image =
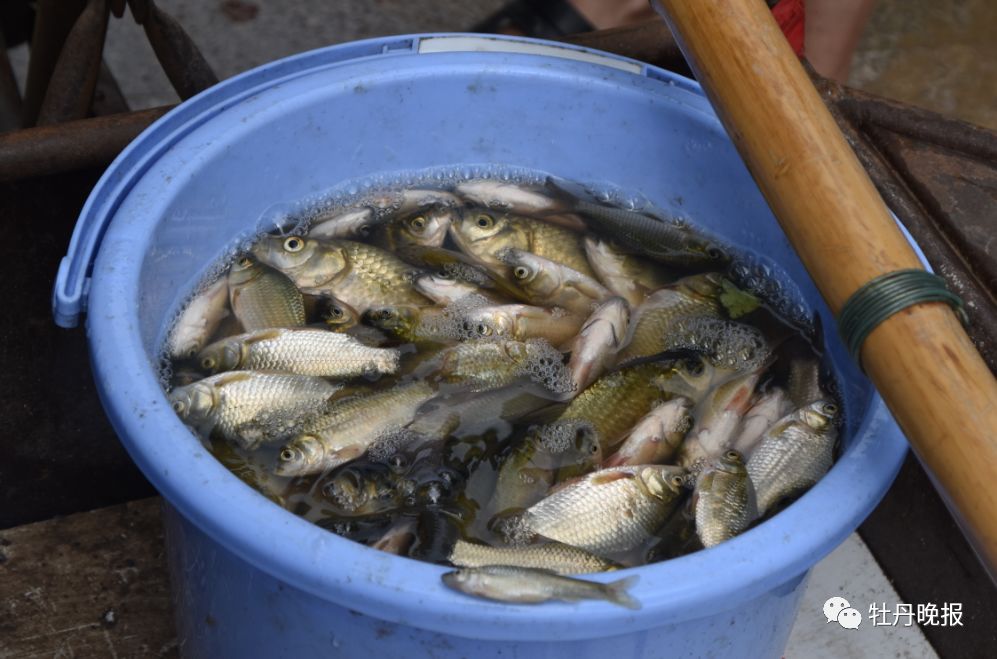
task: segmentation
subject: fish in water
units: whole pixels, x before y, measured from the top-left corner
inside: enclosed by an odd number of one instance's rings
[[[596,380],[614,362],[626,334],[630,316],[630,310],[624,298],[612,297],[601,304],[584,323],[570,350],[571,356],[568,366],[575,384],[575,391],[581,392]]]
[[[609,467],[631,465],[665,463],[672,459],[693,423],[692,408],[694,402],[683,396],[678,396],[655,407],[635,425],[614,454],[603,465]]]
[[[511,269],[512,283],[531,304],[543,304],[561,307],[571,312],[585,316],[589,315],[598,304],[613,296],[610,292],[592,277],[559,263],[519,249],[509,248],[501,252],[501,258]]]
[[[397,349],[368,347],[352,336],[319,329],[303,328],[279,328],[259,331],[227,338],[206,347],[198,356],[200,367],[211,373],[234,370],[265,371],[338,378],[391,374],[398,370],[400,355]]]
[[[228,277],[221,277],[198,293],[189,301],[171,329],[167,341],[168,355],[174,359],[185,359],[193,357],[203,348],[218,328],[222,320],[229,315],[228,301],[229,297]]]
[[[578,333],[584,318],[566,311],[558,307],[551,308],[517,304],[512,305],[478,306],[463,313],[463,323],[465,331],[476,337],[503,337],[520,341],[531,339],[543,339],[555,346],[560,346],[574,338]]]
[[[460,249],[497,275],[504,276],[509,268],[500,255],[504,250],[515,249],[531,253],[574,270],[590,278],[595,276],[585,256],[582,234],[531,218],[471,208],[464,210],[452,225],[451,234]]]
[[[305,312],[302,294],[290,279],[280,272],[258,261],[249,255],[243,255],[231,266],[228,276],[228,287],[231,308],[246,332],[277,327],[293,327],[305,325]]]
[[[174,389],[169,395],[171,406],[180,418],[200,432],[207,434],[216,431],[223,437],[246,449],[252,449],[263,443],[279,441],[294,433],[300,425],[324,412],[330,398],[340,387],[321,378],[309,376],[232,371],[212,376],[191,384]]]
[[[624,251],[610,241],[593,237],[587,236],[584,243],[587,257],[599,281],[616,295],[622,297],[634,308],[642,304],[648,295],[670,284],[676,279],[675,275],[656,263]]]
[[[675,507],[684,490],[685,470],[680,467],[657,465],[638,465],[603,469],[570,482],[529,508],[525,513],[524,524],[533,532],[546,538],[581,548],[602,556],[633,549],[652,537]]]
[[[431,386],[424,382],[412,382],[384,391],[343,399],[333,404],[328,412],[301,426],[300,433],[281,449],[275,473],[284,476],[297,476],[322,472],[359,458],[386,432],[405,426],[412,421],[418,408],[433,396],[434,392]]]
[[[448,559],[451,563],[459,567],[482,567],[490,565],[504,565],[547,570],[562,575],[568,575],[610,571],[620,568],[618,564],[575,547],[555,542],[517,547],[494,547],[457,539]]]
[[[707,466],[697,479],[691,505],[695,511],[697,533],[704,547],[711,547],[731,538],[745,529],[758,516],[754,490],[746,468],[743,456],[736,451],[728,451]]]
[[[583,422],[555,422],[531,430],[504,458],[499,469],[494,491],[490,503],[491,510],[498,514],[511,509],[526,508],[540,500],[555,482],[557,478],[564,479],[568,473],[579,475],[598,467],[602,457],[599,443],[591,424]]]
[[[292,279],[302,292],[310,294],[331,294],[362,313],[372,306],[394,304],[425,304],[429,302],[412,288],[413,267],[390,253],[372,245],[348,240],[334,240],[320,241],[293,235],[285,237],[275,236],[265,237],[253,247],[253,253],[262,261],[275,267]]]
[[[759,514],[763,514],[779,500],[800,493],[815,484],[831,467],[833,449],[837,434],[838,405],[828,400],[818,400],[799,408],[781,419],[766,431],[747,463],[747,470],[756,491]]]
[[[635,576],[604,584],[559,575],[553,572],[531,568],[497,565],[472,568],[464,568],[443,574],[442,579],[447,586],[468,594],[499,601],[518,603],[537,603],[555,600],[572,602],[583,600],[605,600],[630,609],[639,609],[641,605],[626,592],[639,577]]]

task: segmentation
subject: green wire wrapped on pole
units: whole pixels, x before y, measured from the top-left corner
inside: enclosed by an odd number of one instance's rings
[[[865,338],[882,322],[899,311],[919,303],[930,302],[945,302],[952,306],[964,324],[968,322],[961,299],[947,288],[944,279],[934,274],[920,269],[905,269],[891,272],[872,279],[853,293],[844,304],[838,316],[839,332],[851,356],[861,365],[860,351]]]

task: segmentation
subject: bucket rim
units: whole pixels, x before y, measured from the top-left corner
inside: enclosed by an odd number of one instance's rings
[[[828,474],[806,494],[774,518],[714,548],[646,566],[585,577],[602,583],[635,574],[641,578],[630,591],[644,606],[638,613],[602,602],[550,603],[540,607],[509,605],[467,597],[442,586],[439,576],[449,568],[387,554],[339,537],[275,505],[245,484],[209,455],[170,408],[140,338],[136,288],[121,279],[125,270],[119,249],[114,249],[115,273],[94,266],[92,294],[102,313],[88,315],[87,321],[95,379],[106,412],[132,458],[174,508],[225,548],[267,574],[327,601],[375,617],[442,633],[485,639],[520,640],[576,640],[629,633],[731,609],[789,582],[796,583],[817,561],[845,539],[886,492],[902,461],[908,445],[877,394],[872,393],[851,444]],[[304,53],[251,70],[206,91],[166,115],[132,143],[107,170],[85,205],[81,220],[110,221],[128,189],[128,179],[143,172],[171,141],[179,139],[201,113],[226,110],[225,104],[259,85],[276,85],[286,76],[307,75],[310,67],[354,61],[348,55],[364,48],[435,36],[416,34],[352,42]],[[653,70],[656,78],[696,93],[708,108],[699,86],[681,76],[641,63],[644,71]],[[500,37],[504,40],[564,46],[540,40]],[[820,532],[812,532],[814,517],[824,520]],[[205,496],[205,483],[212,487],[210,498]],[[188,456],[185,447],[199,447]],[[619,71],[607,75],[634,75]]]

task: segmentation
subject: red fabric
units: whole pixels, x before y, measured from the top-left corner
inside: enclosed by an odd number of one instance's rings
[[[772,8],[773,15],[797,56],[803,55],[804,47],[804,0],[782,0]]]

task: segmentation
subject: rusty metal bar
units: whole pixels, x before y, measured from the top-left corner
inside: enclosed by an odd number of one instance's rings
[[[0,30],[0,133],[15,130],[19,128],[22,102],[13,69],[8,57],[6,42],[2,30]]]
[[[53,72],[67,36],[86,5],[86,0],[39,0],[33,33],[30,43],[30,57],[21,117],[21,127],[34,126]]]
[[[38,125],[54,123],[85,117],[90,107],[98,77],[109,15],[107,0],[90,0],[66,38],[51,76],[38,116]]]
[[[159,9],[152,0],[128,0],[136,21],[142,25],[159,62],[174,88],[183,101],[219,82],[217,77],[196,45],[179,23],[168,14]]]
[[[0,181],[15,180],[109,164],[125,146],[154,121],[170,110],[173,106],[165,106],[141,111],[72,121],[54,125],[34,127],[0,135]]]

